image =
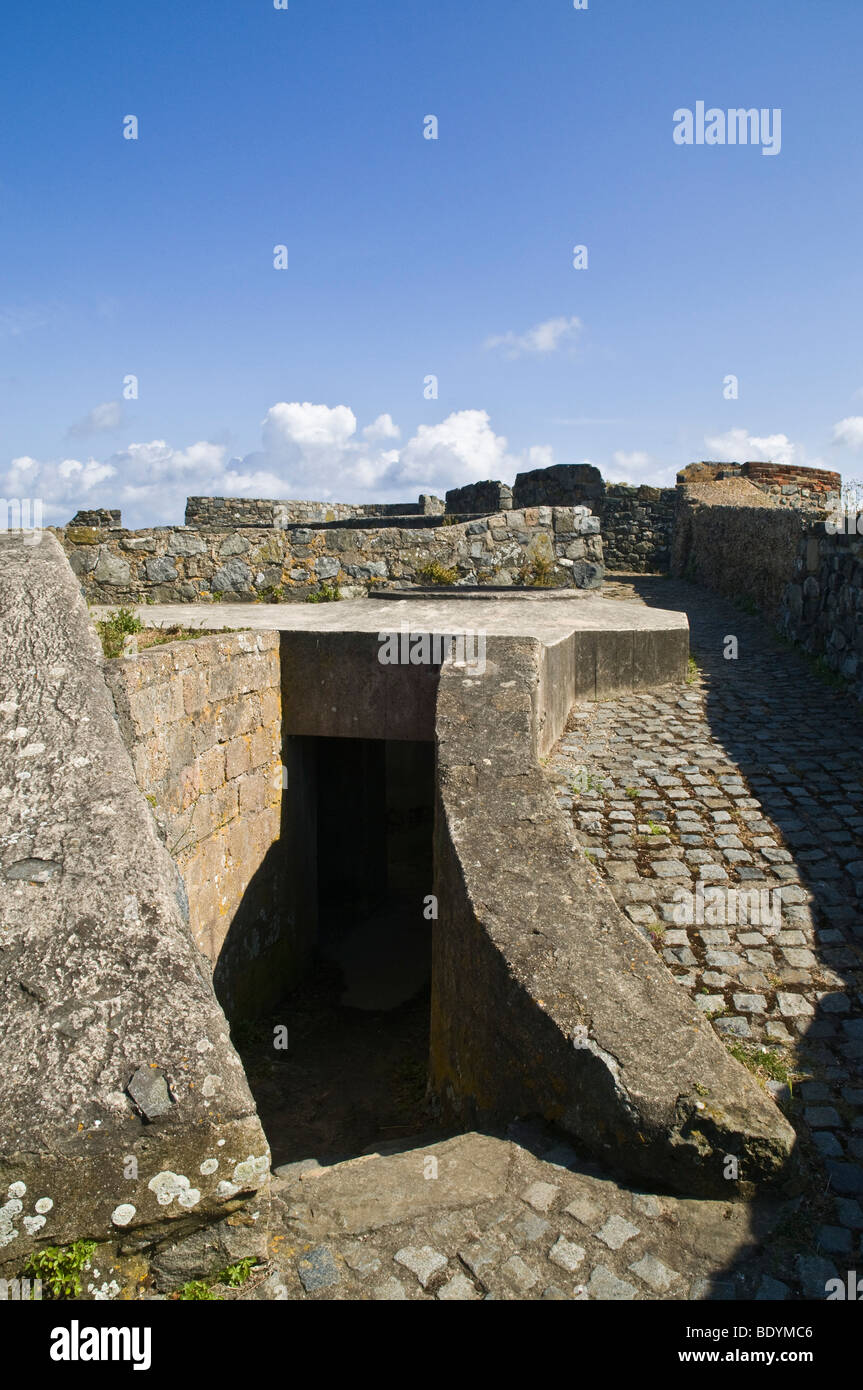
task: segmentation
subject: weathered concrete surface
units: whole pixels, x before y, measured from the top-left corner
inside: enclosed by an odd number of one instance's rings
[[[439,796],[435,835],[435,885],[440,910],[434,936],[431,1075],[444,1115],[468,1124],[532,1112],[554,1121],[612,1166],[639,1178],[660,1174],[676,1191],[727,1196],[734,1185],[724,1178],[725,1155],[738,1157],[742,1183],[788,1183],[794,1133],[772,1101],[724,1048],[634,926],[626,919],[588,861],[573,852],[572,838],[536,758],[558,736],[563,701],[548,709],[547,649],[538,641],[511,638],[495,642],[485,675],[472,681],[445,665],[439,683],[437,717]]]
[[[212,631],[227,627],[260,630],[323,632],[399,632],[403,621],[414,632],[444,632],[484,629],[489,635],[559,637],[562,631],[621,632],[689,631],[684,614],[607,599],[582,591],[530,590],[497,594],[463,596],[456,590],[448,590],[438,597],[351,599],[323,604],[185,603],[132,606],[136,614],[147,626],[197,628]],[[94,605],[90,611],[95,618],[109,613],[111,608]]]
[[[188,926],[183,886],[136,783],[104,679],[102,657],[74,576],[54,538],[44,534],[36,547],[8,534],[0,538],[0,1161],[0,1267],[20,1270],[32,1249],[87,1238],[105,1243],[107,1267],[120,1247],[138,1252],[154,1242],[194,1241],[194,1229],[211,1223],[211,1259],[240,1244],[251,1254],[260,1247],[270,1155],[244,1075]],[[136,1073],[137,1106],[127,1090]],[[147,1087],[147,1071],[162,1079]]]

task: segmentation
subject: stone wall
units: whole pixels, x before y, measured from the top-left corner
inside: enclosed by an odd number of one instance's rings
[[[79,510],[68,524],[74,527],[86,527],[109,528],[121,526],[121,511],[117,509],[110,509],[101,508],[93,510]]]
[[[668,571],[670,564],[672,540],[676,516],[677,490],[609,483],[605,485],[604,499],[594,505],[599,516],[603,539],[605,562],[608,569],[643,573]]]
[[[668,569],[675,510],[675,490],[603,482],[599,470],[591,465],[556,465],[518,474],[513,489],[500,482],[487,481],[448,491],[446,495],[446,510],[448,514],[473,513],[539,506],[585,506],[599,518],[606,566],[611,569],[652,572]]]
[[[211,635],[162,645],[107,663],[107,674],[139,787],[150,803],[166,844],[183,877],[190,907],[190,926],[197,945],[215,969],[216,992],[229,1015],[261,1011],[276,1001],[295,975],[290,928],[283,901],[284,853],[280,848],[282,784],[280,648],[277,632],[241,632]]]
[[[706,462],[692,463],[677,474],[677,483],[682,486],[734,479],[746,480],[770,498],[773,505],[808,512],[821,512],[838,503],[841,491],[841,476],[831,471],[774,464],[769,462],[724,463]]]
[[[783,594],[779,624],[781,630],[812,654],[823,659],[827,666],[852,682],[856,697],[863,700],[863,535],[842,533],[829,534],[824,523],[817,523],[800,539],[789,582]]]
[[[444,501],[428,494],[422,494],[416,503],[349,504],[333,502],[206,497],[188,497],[184,516],[186,526],[206,530],[230,530],[244,526],[281,529],[293,524],[331,523],[350,519],[443,514]]]
[[[511,509],[513,505],[513,496],[512,489],[504,483],[486,480],[447,491],[446,496],[445,507],[447,514],[470,514],[493,513]]]
[[[747,600],[772,620],[778,616],[783,593],[789,579],[799,542],[807,527],[806,517],[797,509],[775,507],[748,483],[740,504],[740,483],[731,481],[725,494],[721,482],[685,489],[678,501],[673,541],[672,572],[732,598]]]
[[[555,465],[517,474],[513,489],[513,503],[516,507],[546,505],[585,505],[592,507],[595,502],[600,502],[604,495],[604,484],[599,470],[591,465]]]
[[[422,583],[421,568],[431,563],[456,571],[460,583],[506,585],[537,577],[537,566],[552,584],[580,588],[599,587],[603,576],[600,522],[584,507],[542,507],[507,511],[473,521],[414,530],[393,525],[277,529],[245,527],[207,532],[191,528],[156,528],[134,532],[96,527],[68,527],[56,533],[88,599],[104,602],[205,602],[220,593],[224,600],[302,599],[325,584],[339,586],[345,598],[363,595],[377,583]]]
[[[766,463],[721,463],[701,462],[690,465],[677,474],[677,488],[659,488],[604,482],[598,469],[591,465],[557,465],[518,474],[512,490],[498,482],[483,482],[446,493],[447,512],[480,511],[493,505],[518,508],[551,505],[585,505],[599,518],[607,569],[639,572],[664,572],[670,568],[679,500],[690,495],[693,485],[699,487],[737,480],[769,505],[816,516],[838,502],[841,481],[838,473]],[[688,547],[693,532],[687,515],[681,517],[683,536],[677,540],[678,549]],[[772,592],[771,599],[774,609],[778,595]],[[706,567],[715,568],[713,556]]]

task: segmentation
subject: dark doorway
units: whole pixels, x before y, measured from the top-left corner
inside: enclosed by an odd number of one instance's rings
[[[432,841],[434,752],[432,744],[365,740],[318,739],[318,854],[319,954],[341,967],[346,985],[342,1002],[361,1009],[392,1009],[412,998],[429,982],[431,955],[431,921],[424,914],[424,901],[432,891]]]
[[[425,1098],[429,1036],[433,871],[434,748],[431,743],[325,738],[296,739],[304,768],[302,853],[293,855],[287,870],[302,888],[291,896],[313,913],[311,887],[315,885],[317,928],[309,969],[270,1018],[245,1027],[239,1044],[276,1165],[312,1157],[324,1162],[358,1153],[371,1145],[414,1135],[431,1127]],[[280,1053],[273,1050],[273,1030],[280,1024],[288,1030],[288,1048]]]

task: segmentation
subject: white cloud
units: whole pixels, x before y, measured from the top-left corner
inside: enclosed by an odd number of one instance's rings
[[[332,408],[307,402],[281,402],[271,407],[262,425],[264,447],[276,453],[282,450],[293,456],[304,450],[342,449],[356,432],[356,418],[350,408],[342,405]]]
[[[487,412],[478,410],[464,410],[452,414],[436,425],[421,425],[402,450],[398,462],[390,472],[390,480],[424,488],[434,486],[441,488],[458,486],[469,481],[485,479],[501,479],[511,469],[512,461],[507,458],[505,437],[494,435]]]
[[[524,355],[545,355],[555,352],[563,342],[574,339],[582,328],[582,323],[576,316],[550,319],[534,326],[522,334],[517,334],[512,331],[487,338],[483,346],[488,350],[503,348],[507,357],[514,358]]]
[[[178,450],[162,439],[134,442],[103,460],[70,458],[43,462],[24,456],[14,459],[0,481],[0,490],[8,497],[42,497],[47,523],[64,525],[79,507],[120,506],[127,527],[178,523],[182,518],[187,495],[246,496],[345,501],[413,501],[421,490],[441,494],[448,488],[487,478],[511,482],[517,470],[550,466],[556,460],[550,447],[536,444],[518,455],[508,453],[507,440],[493,431],[487,411],[467,409],[453,413],[434,425],[422,424],[401,448],[391,446],[401,433],[389,414],[381,415],[358,434],[356,416],[348,407],[283,401],[271,407],[262,423],[262,448],[241,458],[229,457],[225,446],[202,440]]]
[[[23,456],[12,460],[0,484],[5,497],[42,499],[46,524],[64,524],[79,507],[109,505],[108,498],[114,495],[115,484],[105,485],[116,476],[116,470],[109,462],[101,463],[93,459],[84,462],[69,458],[45,464],[28,456]]]
[[[70,427],[68,432],[69,436],[86,438],[96,433],[114,431],[120,428],[124,418],[123,407],[121,401],[111,401],[99,405],[89,412],[87,416]]]
[[[659,487],[673,486],[676,480],[677,466],[662,466],[646,452],[641,450],[626,451],[618,450],[613,453],[611,464],[599,468],[605,480],[613,482],[622,482]]]
[[[734,428],[722,435],[711,437],[705,436],[709,460],[719,462],[771,462],[783,465],[802,464],[801,450],[791,442],[785,434],[776,434],[764,437],[751,436],[745,428]]]
[[[394,423],[389,413],[383,413],[370,425],[365,427],[362,432],[364,437],[371,442],[377,442],[385,440],[391,440],[399,438],[401,431]]]
[[[529,447],[523,460],[519,461],[518,471],[529,471],[553,466],[556,462],[553,447],[540,445]]]
[[[855,417],[848,417],[838,422],[833,428],[833,443],[847,447],[853,450],[863,449],[863,417],[857,416]]]

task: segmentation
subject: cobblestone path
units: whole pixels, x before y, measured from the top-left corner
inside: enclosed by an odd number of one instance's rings
[[[293,1299],[404,1300],[676,1300],[738,1297],[789,1298],[799,1277],[812,1283],[814,1297],[824,1297],[821,1262],[799,1264],[793,1222],[778,1237],[794,1271],[788,1283],[772,1276],[764,1237],[782,1215],[779,1207],[756,1212],[746,1203],[684,1199],[632,1189],[584,1159],[550,1130],[522,1123],[514,1125],[506,1136],[472,1133],[389,1153],[370,1155],[327,1168],[298,1165],[275,1180],[276,1231],[271,1241],[273,1261],[239,1297]]]
[[[859,1257],[863,1184],[863,798],[863,711],[810,668],[800,654],[777,641],[763,624],[704,589],[664,579],[635,579],[606,585],[608,596],[641,600],[688,613],[694,662],[687,685],[576,708],[547,766],[560,805],[571,813],[578,840],[631,920],[651,939],[681,986],[689,990],[737,1056],[749,1064],[783,1104],[824,1180],[813,1244],[831,1256]]]

